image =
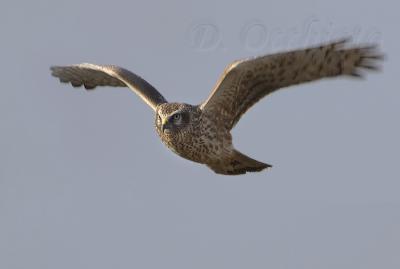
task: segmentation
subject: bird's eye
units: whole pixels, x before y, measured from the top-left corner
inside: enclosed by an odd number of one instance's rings
[[[173,115],[173,119],[176,121],[181,119],[181,114],[179,113],[177,113]]]
[[[162,116],[158,115],[157,120],[157,124],[160,125],[161,123],[161,117]]]

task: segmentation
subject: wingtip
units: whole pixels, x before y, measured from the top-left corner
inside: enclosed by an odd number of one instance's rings
[[[263,170],[268,171],[272,170],[273,166],[274,165],[268,164],[265,163],[265,165],[262,170],[259,170],[262,171]]]
[[[55,77],[59,77],[57,75],[57,71],[58,71],[60,67],[58,66],[50,66],[49,69],[51,71],[51,75]]]
[[[365,79],[365,75],[363,74],[358,70],[354,70],[353,72],[349,74],[350,76],[356,78],[361,79]]]
[[[346,36],[348,37],[338,38],[335,42],[334,40],[333,45],[336,47],[340,47],[345,45],[346,44],[350,43],[352,41],[352,37],[350,36]]]
[[[51,72],[51,75],[56,78],[58,78],[61,83],[69,83],[69,80],[62,77],[60,73],[62,68],[61,66],[50,66],[49,68]],[[76,87],[78,86],[73,86]]]
[[[61,66],[53,65],[48,68],[52,71],[54,71],[60,68],[60,67]]]

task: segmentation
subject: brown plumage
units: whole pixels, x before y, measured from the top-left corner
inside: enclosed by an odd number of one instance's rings
[[[263,97],[279,89],[305,82],[343,75],[347,75],[359,77],[362,68],[378,70],[377,61],[382,59],[382,55],[376,52],[376,46],[344,48],[346,41],[340,41],[316,47],[264,56],[235,62],[227,67],[214,89],[206,101],[199,105],[192,105],[181,103],[168,103],[164,97],[150,84],[132,72],[116,66],[85,64],[66,66],[57,66],[51,67],[53,76],[59,77],[61,82],[69,82],[75,87],[83,85],[87,89],[92,89],[98,86],[127,86],[140,96],[155,112],[155,122],[156,130],[161,139],[166,146],[182,157],[206,165],[219,174],[233,175],[259,171],[272,166],[255,160],[236,150],[233,146],[230,131],[240,119],[247,110]]]

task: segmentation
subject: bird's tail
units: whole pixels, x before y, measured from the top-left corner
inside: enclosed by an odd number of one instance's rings
[[[230,175],[235,175],[244,174],[247,172],[259,172],[267,168],[273,167],[273,166],[253,159],[247,156],[236,150],[233,150],[232,154],[225,160],[223,166],[210,166],[216,173]]]

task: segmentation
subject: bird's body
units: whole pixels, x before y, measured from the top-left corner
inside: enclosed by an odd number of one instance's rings
[[[240,174],[259,171],[272,166],[252,159],[236,150],[232,143],[231,130],[247,110],[263,97],[281,88],[322,78],[343,75],[359,76],[358,69],[363,68],[376,69],[376,60],[382,59],[380,55],[376,53],[374,47],[343,48],[344,41],[307,49],[271,55],[235,62],[227,67],[208,99],[200,105],[191,105],[183,103],[168,103],[164,97],[150,84],[132,72],[116,66],[104,66],[89,64],[84,64],[61,67],[52,67],[53,75],[60,78],[61,82],[70,82],[74,86],[84,85],[86,89],[92,89],[99,85],[118,86],[128,86],[142,98],[155,112],[155,126],[158,134],[165,145],[180,156],[189,160],[207,165],[218,174]]]

